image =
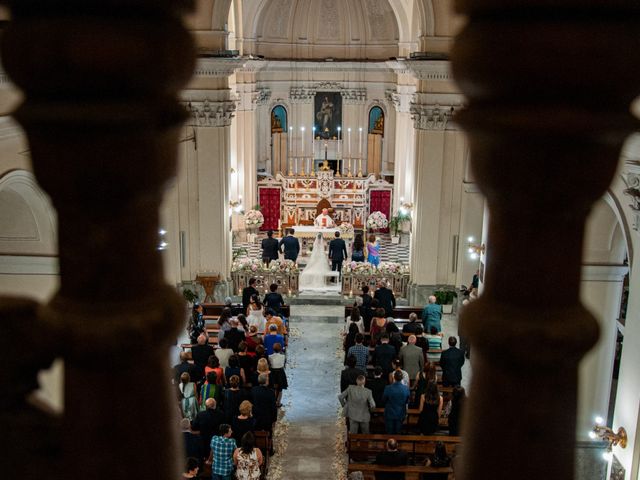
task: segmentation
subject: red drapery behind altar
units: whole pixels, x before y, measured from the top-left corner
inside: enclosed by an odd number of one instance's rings
[[[265,221],[260,230],[263,231],[271,230],[278,231],[278,222],[280,218],[280,188],[259,188],[259,202]]]
[[[389,221],[391,217],[390,213],[391,205],[391,190],[370,190],[370,206],[369,213],[372,213],[376,211],[379,211],[386,215],[386,216]],[[389,230],[390,229],[386,228],[380,231],[388,234]]]

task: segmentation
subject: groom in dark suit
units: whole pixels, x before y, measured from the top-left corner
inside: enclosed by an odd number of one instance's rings
[[[261,244],[262,250],[262,259],[268,266],[271,260],[278,260],[279,246],[278,240],[273,238],[273,231],[269,230],[267,233],[268,238],[262,240]]]
[[[284,258],[291,260],[296,261],[300,250],[300,245],[298,239],[293,236],[294,232],[293,228],[288,230],[288,235],[281,239],[279,244],[281,252],[284,249]]]
[[[340,232],[336,230],[335,235],[336,238],[331,241],[329,245],[329,257],[332,262],[332,270],[335,271],[341,272],[343,262],[347,255],[346,245],[343,239],[340,238]]]

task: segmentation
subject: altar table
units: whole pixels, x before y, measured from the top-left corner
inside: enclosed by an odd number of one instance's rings
[[[322,233],[323,238],[327,241],[329,241],[336,237],[334,233],[341,230],[338,228],[324,228],[312,226],[301,225],[292,227],[295,231],[294,236],[303,239],[311,238],[315,239],[318,233]],[[341,233],[341,238],[348,240],[352,240],[354,236],[353,233]]]

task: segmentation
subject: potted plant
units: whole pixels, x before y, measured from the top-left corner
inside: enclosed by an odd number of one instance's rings
[[[189,288],[183,288],[182,293],[183,297],[190,307],[196,302],[198,301],[198,296],[194,291]]]
[[[448,314],[452,313],[453,307],[453,302],[456,297],[457,299],[457,293],[454,289],[447,287],[442,287],[438,289],[432,294],[436,297],[436,303],[442,306],[443,312]]]
[[[399,215],[394,215],[389,221],[388,225],[392,235],[391,240],[393,244],[398,244],[400,240],[399,232],[401,224]]]
[[[411,225],[411,217],[409,211],[401,208],[397,215],[398,220],[400,229],[401,229],[402,233],[409,233]]]

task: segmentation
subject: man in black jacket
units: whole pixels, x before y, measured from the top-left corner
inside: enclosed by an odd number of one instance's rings
[[[336,230],[335,234],[335,238],[330,242],[328,255],[332,262],[332,271],[336,271],[341,272],[342,268],[342,264],[347,255],[346,245],[343,239],[340,238],[340,232]]]
[[[213,398],[208,398],[205,402],[206,410],[198,413],[191,424],[192,432],[200,432],[201,452],[201,458],[207,458],[209,454],[211,439],[213,435],[218,433],[219,426],[226,421],[223,412],[217,408],[216,400]]]
[[[253,415],[256,420],[255,430],[262,430],[271,431],[273,423],[276,421],[277,417],[276,397],[274,391],[268,385],[268,378],[267,374],[260,374],[258,378],[258,385],[251,388],[251,398],[253,405]]]
[[[398,450],[397,440],[391,438],[387,440],[386,450],[377,454],[375,463],[379,465],[392,466],[403,466],[408,464],[408,452]],[[375,480],[394,480],[400,478],[404,478],[404,473],[388,472],[375,472]]]
[[[387,317],[393,317],[393,309],[395,308],[396,304],[395,296],[391,290],[387,288],[385,283],[381,281],[378,285],[378,288],[373,297],[379,301],[379,307],[384,308]]]
[[[249,278],[249,285],[243,289],[242,294],[242,302],[244,311],[243,312],[246,316],[248,305],[249,307],[251,296],[254,295],[259,295],[259,291],[255,288],[256,280],[255,278]]]
[[[371,390],[373,398],[377,407],[384,407],[383,395],[387,382],[386,378],[383,378],[383,371],[380,366],[376,366],[373,373],[374,374],[373,378],[367,378],[365,386]]]
[[[280,250],[283,251],[285,259],[296,261],[300,250],[300,245],[298,239],[292,235],[294,235],[294,229],[289,229],[287,236],[280,240],[279,245]]]
[[[362,288],[362,305],[360,311],[363,321],[364,327],[366,332],[369,332],[372,316],[373,299],[369,293],[369,287],[365,284]]]
[[[274,310],[277,314],[281,316],[282,312],[281,308],[285,303],[283,298],[281,294],[277,292],[278,285],[274,283],[270,285],[270,293],[266,294],[264,298],[263,302],[266,308],[270,308]]]
[[[266,233],[268,238],[262,240],[261,244],[262,250],[262,259],[268,266],[271,260],[278,260],[279,256],[279,245],[278,240],[273,238],[273,232],[274,231],[270,230]]]
[[[389,333],[383,333],[380,338],[380,344],[375,347],[374,356],[374,365],[382,368],[385,378],[393,370],[392,363],[393,360],[397,355],[395,347],[389,343]]]
[[[460,386],[462,377],[461,369],[465,361],[464,352],[456,347],[457,341],[456,337],[450,336],[448,340],[449,348],[441,353],[440,364],[442,371],[442,382],[444,387],[455,386]]]

